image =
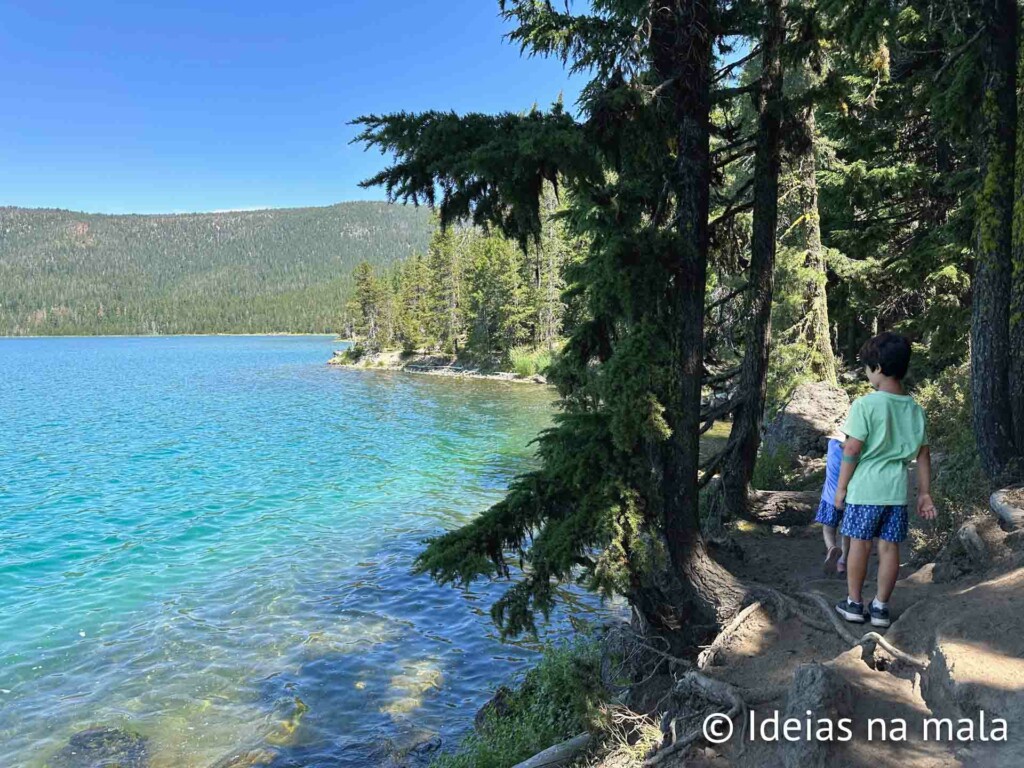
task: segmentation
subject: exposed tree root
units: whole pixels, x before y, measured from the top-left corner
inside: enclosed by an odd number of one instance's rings
[[[757,584],[751,587],[752,593],[761,597],[761,601],[768,600],[775,608],[777,616],[781,621],[794,614],[802,623],[819,630],[827,632],[833,631],[831,626],[810,614],[807,608],[793,597],[774,588],[761,584]]]
[[[718,652],[746,620],[750,616],[762,607],[762,602],[758,600],[740,611],[725,629],[716,636],[713,642],[698,655],[697,664],[698,669],[704,669],[712,664]]]
[[[690,671],[676,683],[676,690],[679,691],[688,687],[697,688],[707,699],[728,707],[727,716],[732,719],[741,714],[745,714],[747,707],[746,703],[733,686],[706,676],[696,671]],[[660,764],[670,756],[684,749],[703,737],[703,725],[697,727],[681,737],[677,737],[675,731],[676,722],[674,718],[669,726],[673,738],[672,743],[662,748],[645,760],[644,766],[654,766]],[[744,725],[747,717],[743,717]]]
[[[715,639],[697,658],[697,669],[706,669],[726,643],[757,610],[771,602],[781,619],[793,614],[807,625],[822,631],[834,631],[852,647],[873,643],[895,658],[918,669],[927,668],[927,663],[899,649],[877,632],[871,631],[859,637],[840,619],[824,595],[811,591],[800,593],[821,609],[828,621],[824,622],[808,613],[807,608],[792,596],[770,587],[755,585],[750,590],[760,598],[740,611]],[[691,669],[676,682],[674,692],[678,693],[687,688],[695,689],[708,700],[727,708],[726,715],[731,719],[743,714],[742,724],[745,729],[747,707],[782,697],[788,690],[788,686],[768,686],[757,689],[741,690],[725,682],[708,676],[695,669]],[[677,737],[674,718],[670,723],[671,743],[661,748],[644,762],[644,766],[655,766],[703,738],[703,725]],[[670,657],[673,661],[686,666],[685,660]],[[648,648],[660,656],[669,656],[655,649]],[[739,743],[742,749],[743,739],[742,732]]]
[[[826,615],[839,635],[852,646],[864,645],[869,642],[874,642],[892,656],[912,666],[923,669],[929,665],[925,662],[899,649],[877,632],[871,631],[858,638],[845,622],[837,615],[825,596],[814,591],[801,593],[816,603]]]
[[[673,655],[666,650],[653,646],[651,642],[659,639],[668,647],[668,642],[662,637],[658,635],[646,636],[629,625],[623,623],[613,627],[606,637],[605,647],[615,648],[621,655],[617,671],[622,672],[627,669],[635,670],[639,665],[640,657],[646,654],[650,654],[658,658],[658,662],[655,666],[655,671],[665,662],[669,663],[671,672],[674,668],[690,669],[694,663],[688,659]],[[604,668],[606,660],[602,659],[602,665]]]
[[[739,744],[741,749],[744,741],[747,718],[746,713],[749,706],[774,700],[785,694],[788,689],[786,685],[764,687],[742,691],[729,683],[713,678],[693,669],[678,680],[675,687],[676,692],[689,688],[697,689],[705,698],[727,708],[726,715],[732,720],[738,715],[742,715]],[[676,735],[676,719],[670,722],[670,731],[673,739],[670,744],[660,749],[644,762],[644,766],[654,766],[694,743],[703,737],[703,724],[681,736]]]

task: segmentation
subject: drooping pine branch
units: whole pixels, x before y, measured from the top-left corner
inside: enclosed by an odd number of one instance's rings
[[[448,112],[405,113],[362,117],[353,122],[364,128],[354,140],[394,155],[394,163],[360,185],[364,187],[383,186],[390,201],[422,203],[438,208],[443,227],[466,218],[481,226],[498,226],[505,235],[522,242],[539,236],[541,220],[540,202],[545,182],[556,187],[563,178],[571,182],[601,179],[602,167],[584,138],[582,127],[557,104],[550,112],[508,113],[495,116],[479,114],[461,116]]]

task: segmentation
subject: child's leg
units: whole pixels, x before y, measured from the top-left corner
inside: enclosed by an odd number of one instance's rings
[[[821,501],[814,521],[821,523],[826,551],[824,566],[826,574],[834,571],[836,562],[842,554],[836,546],[836,535],[841,515],[834,505],[825,500]]]
[[[846,564],[848,559],[850,547],[850,537],[839,535],[840,542],[841,554],[837,563],[837,572],[843,575],[846,571]]]
[[[892,593],[898,577],[899,567],[899,544],[880,538],[878,548],[879,565],[878,572],[878,585],[877,600],[882,603],[887,603]]]
[[[854,602],[862,603],[862,590],[867,571],[872,541],[853,538],[849,540],[849,550],[846,563],[847,567],[848,597]]]
[[[882,525],[879,534],[879,560],[878,591],[877,600],[882,603],[887,603],[898,578],[899,566],[899,544],[906,538],[908,531],[908,518],[906,505],[885,506],[882,521]]]
[[[824,541],[826,550],[830,550],[836,546],[836,527],[831,525],[823,525],[822,528]]]

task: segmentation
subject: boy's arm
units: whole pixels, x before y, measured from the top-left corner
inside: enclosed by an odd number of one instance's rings
[[[844,509],[847,487],[855,471],[863,445],[863,441],[849,435],[844,443],[842,461],[834,503],[838,509]]]
[[[936,515],[936,509],[930,494],[931,467],[930,460],[930,450],[928,445],[921,445],[917,458],[918,491],[917,506],[918,515],[924,519],[934,519]]]

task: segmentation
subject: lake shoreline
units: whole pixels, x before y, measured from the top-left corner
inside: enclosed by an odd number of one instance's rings
[[[326,364],[333,367],[378,371],[392,371],[452,378],[465,378],[507,382],[519,384],[545,385],[549,382],[540,373],[529,377],[523,377],[513,372],[490,370],[477,366],[470,365],[454,356],[420,353],[406,353],[399,351],[387,351],[375,353],[367,353],[354,361],[346,354],[348,350],[338,350]]]
[[[109,339],[142,338],[146,339],[167,338],[248,337],[254,338],[275,337],[337,337],[332,333],[298,332],[279,331],[275,332],[246,333],[242,332],[219,332],[178,334],[180,333],[156,334],[0,334],[0,339]]]

